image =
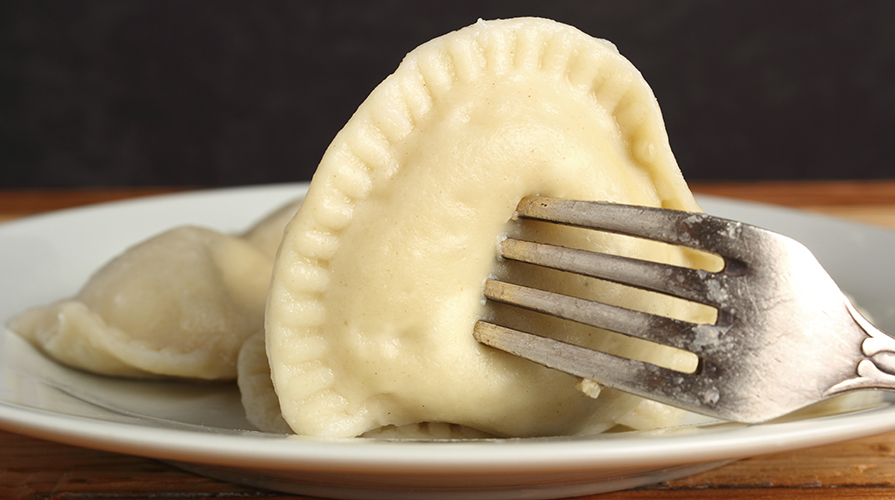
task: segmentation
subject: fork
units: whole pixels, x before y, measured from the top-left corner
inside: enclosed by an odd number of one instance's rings
[[[482,343],[587,380],[704,415],[745,423],[765,422],[836,395],[860,389],[895,390],[895,340],[870,324],[853,306],[809,250],[791,238],[747,224],[700,213],[599,202],[588,202],[533,196],[522,199],[517,208],[517,217],[623,234],[696,249],[721,256],[725,264],[720,271],[713,272],[509,238],[499,244],[502,258],[575,273],[669,295],[716,308],[717,318],[713,324],[691,323],[492,279],[485,281],[484,295],[488,299],[688,351],[699,357],[696,369],[690,373],[625,358],[480,320],[474,326],[474,337]]]

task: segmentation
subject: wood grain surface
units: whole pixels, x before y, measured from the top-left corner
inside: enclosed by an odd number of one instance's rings
[[[587,497],[592,500],[677,499],[869,499],[895,498],[895,436],[895,432],[826,446],[749,458],[694,476],[637,489]],[[262,499],[295,498],[287,495],[231,484],[191,474],[158,461],[76,447],[0,431],[0,498],[35,499],[189,499],[215,498]],[[895,181],[834,181],[830,182],[767,182],[747,184],[719,183],[693,185],[694,192],[789,206],[883,226],[895,229]],[[167,188],[0,191],[0,221],[62,208],[173,191]]]

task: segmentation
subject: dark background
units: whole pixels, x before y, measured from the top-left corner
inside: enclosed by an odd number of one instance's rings
[[[69,1],[6,0],[0,3],[0,187],[184,185],[215,186],[307,180],[330,140],[372,88],[397,67],[403,55],[424,41],[483,19],[536,14],[571,24],[592,35],[610,40],[643,72],[663,107],[671,143],[686,177],[691,180],[895,178],[895,1],[613,1],[421,1],[405,0],[308,2],[294,1],[145,1],[123,0]]]

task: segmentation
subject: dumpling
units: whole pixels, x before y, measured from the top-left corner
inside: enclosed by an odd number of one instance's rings
[[[236,355],[244,340],[261,328],[270,273],[271,259],[242,239],[196,227],[182,227],[171,230],[133,247],[94,274],[74,299],[25,312],[10,323],[11,328],[56,359],[68,365],[101,374],[128,376],[169,376],[205,379],[234,379],[236,375]]]
[[[281,236],[287,219],[296,209],[294,202],[264,220],[247,233],[245,239],[198,227],[175,228],[134,246],[96,272],[74,298],[27,311],[11,321],[10,328],[63,364],[100,374],[134,377],[178,377],[211,380],[231,380],[236,378],[238,350],[249,336],[263,329],[263,318],[275,247],[273,241]]]
[[[281,415],[279,403],[271,379],[269,365],[265,350],[264,332],[258,332],[245,342],[239,353],[238,380],[242,404],[248,420],[260,431],[279,434],[292,434],[293,432]],[[360,437],[379,439],[450,440],[494,437],[477,430],[453,424],[421,422],[399,426],[389,425],[366,432]]]
[[[601,282],[505,265],[496,258],[497,241],[509,232],[548,241],[686,265],[710,264],[684,251],[619,237],[512,221],[519,199],[532,194],[698,210],[671,153],[658,105],[639,72],[610,45],[563,24],[543,19],[523,18],[479,23],[428,42],[408,54],[398,69],[373,91],[325,152],[301,209],[288,225],[274,270],[266,318],[267,352],[283,418],[299,434],[340,437],[360,435],[377,428],[427,422],[457,424],[499,436],[534,436],[600,432],[623,420],[643,400],[604,388],[595,400],[578,391],[573,378],[478,344],[472,337],[473,324],[481,317],[495,317],[548,333],[676,367],[685,367],[689,360],[677,353],[595,330],[590,331],[484,303],[483,282],[491,274],[683,319],[704,313],[678,301]],[[671,424],[680,412],[659,412],[655,425]]]
[[[272,259],[274,258],[283,236],[283,232],[286,225],[292,218],[302,203],[301,199],[288,203],[270,213],[247,231],[240,236]]]
[[[292,430],[282,417],[278,400],[271,381],[269,365],[265,348],[265,336],[263,331],[259,331],[245,342],[241,348],[238,359],[238,375],[237,382],[239,387],[242,405],[249,422],[259,430],[270,433],[291,434]]]

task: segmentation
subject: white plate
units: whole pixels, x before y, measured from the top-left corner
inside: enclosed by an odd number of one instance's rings
[[[5,328],[0,340],[0,427],[16,432],[82,446],[161,459],[204,474],[243,483],[307,495],[346,498],[546,498],[588,494],[639,486],[689,474],[738,458],[855,438],[895,429],[895,407],[888,400],[870,409],[822,417],[809,417],[755,426],[696,423],[665,433],[627,432],[592,438],[515,439],[454,442],[398,442],[363,440],[323,440],[263,434],[249,430],[234,385],[130,381],[98,377],[65,368],[46,359]],[[178,224],[192,223],[227,231],[241,231],[271,209],[306,192],[306,184],[241,188],[180,194],[92,206],[23,219],[0,225],[0,321],[5,322],[29,305],[44,304],[75,293],[93,271],[118,252],[140,240]],[[895,266],[888,265],[895,250],[895,232],[780,208],[705,197],[700,200],[708,212],[753,223],[793,236],[808,245],[846,292],[869,311],[880,328],[895,333]]]

